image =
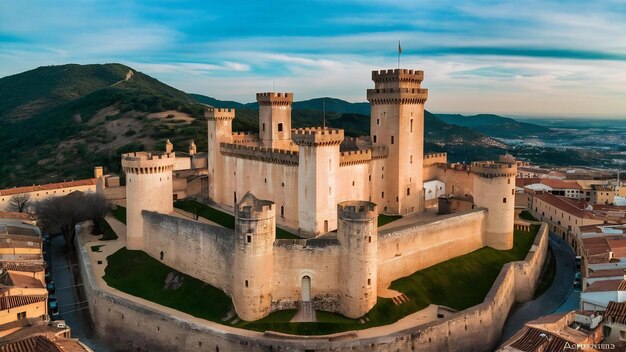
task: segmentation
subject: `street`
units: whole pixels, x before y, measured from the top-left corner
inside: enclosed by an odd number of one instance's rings
[[[78,276],[78,267],[76,263],[71,264],[68,260],[65,250],[65,241],[62,235],[58,235],[51,238],[47,248],[49,254],[48,265],[53,280],[56,286],[56,296],[58,300],[59,310],[61,317],[71,329],[71,336],[78,339],[95,351],[100,352],[115,351],[98,341],[92,332],[87,304],[84,299],[81,301],[77,292],[77,287],[74,279],[73,270]]]

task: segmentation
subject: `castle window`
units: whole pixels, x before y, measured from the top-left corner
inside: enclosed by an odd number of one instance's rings
[[[371,181],[371,175],[369,175],[368,180]]]
[[[160,253],[160,260],[163,260],[164,256],[164,252],[162,250]]]
[[[249,284],[248,285],[248,280],[245,280],[245,287],[248,288]]]
[[[265,123],[263,123],[262,126],[262,131],[265,132]]]
[[[376,143],[377,141],[377,137],[375,134],[373,137],[373,142]]]
[[[251,243],[252,238],[251,235],[247,235],[247,243]]]
[[[410,163],[413,163],[413,157],[414,156],[410,155]]]
[[[410,188],[407,188],[407,196],[410,196]]]
[[[511,181],[510,179],[507,180],[508,182],[509,185]]]
[[[278,132],[282,132],[283,130],[283,123],[278,123]]]
[[[352,186],[355,186],[355,181],[352,181]]]
[[[280,186],[284,187],[285,186],[284,182],[280,184],[282,185]]]
[[[265,184],[267,184],[267,178],[264,179]]]
[[[282,217],[284,217],[284,206],[281,206],[281,208],[280,212]]]
[[[376,123],[379,127],[380,123],[380,119],[377,119],[376,122]]]
[[[410,119],[410,131],[412,134],[413,130],[413,119]]]
[[[384,198],[384,192],[381,193],[381,198]]]
[[[371,243],[372,238],[370,235],[368,238],[368,243]]]
[[[506,203],[506,198],[507,197],[503,198],[503,203]]]
[[[512,195],[515,195],[515,189],[512,189]]]
[[[371,285],[371,279],[368,278],[367,283],[368,286]]]
[[[391,136],[391,144],[394,144],[394,136]]]

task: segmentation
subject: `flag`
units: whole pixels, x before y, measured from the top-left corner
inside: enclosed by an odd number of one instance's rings
[[[402,52],[402,50],[401,45],[399,40],[398,45],[398,54],[401,54]]]

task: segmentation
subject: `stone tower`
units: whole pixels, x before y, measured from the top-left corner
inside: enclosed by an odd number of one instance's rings
[[[378,214],[376,204],[365,201],[348,201],[337,204],[338,220],[338,229],[337,236],[341,246],[341,261],[339,277],[340,286],[340,312],[350,318],[358,318],[364,315],[377,303],[377,253],[378,249],[377,220]]]
[[[173,212],[173,186],[172,173],[175,161],[175,153],[161,153],[135,152],[122,155],[122,168],[126,175],[126,187],[127,241],[127,248],[133,250],[140,250],[144,248],[144,234],[142,210],[153,211],[166,214]]]
[[[380,188],[374,188],[372,200],[389,213],[402,215],[423,209],[423,174],[424,114],[424,105],[428,96],[428,90],[420,88],[423,77],[423,71],[418,71],[403,69],[372,71],[372,79],[375,83],[375,89],[367,89],[367,98],[371,104],[371,138],[374,146],[387,146],[389,153],[383,174],[385,179]]]
[[[233,274],[233,300],[237,314],[242,319],[248,321],[256,320],[267,316],[270,312],[270,306],[272,299],[272,279],[274,272],[273,244],[275,240],[275,204],[270,201],[257,199],[253,194],[247,193],[236,206],[235,213],[235,250]]]
[[[224,160],[220,152],[220,143],[232,143],[232,122],[235,117],[235,109],[228,109],[208,108],[205,112],[208,128],[208,158],[207,162],[208,174],[208,197],[218,203],[225,204],[231,204],[232,200],[221,190],[225,189]]]
[[[320,128],[293,129],[292,139],[299,147],[298,184],[298,219],[300,234],[305,237],[313,237],[333,230],[337,228],[335,208],[338,190],[334,189],[336,185],[340,159],[340,145],[344,138],[344,131],[340,129]]]
[[[517,169],[515,162],[473,162],[470,169],[475,175],[473,196],[475,205],[488,209],[483,236],[483,244],[499,250],[507,250],[513,247],[514,216],[515,200],[515,180]]]
[[[265,93],[256,93],[257,101],[259,105],[259,137],[261,141],[261,146],[269,148],[274,148],[287,149],[291,143],[291,111],[293,99],[293,93],[285,93],[267,92]]]

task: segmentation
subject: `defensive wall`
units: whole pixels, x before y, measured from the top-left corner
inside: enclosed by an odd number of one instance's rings
[[[546,254],[548,242],[547,226],[542,224],[530,251],[524,261],[509,263],[505,265],[482,303],[437,321],[405,329],[394,329],[394,325],[390,325],[381,336],[359,337],[367,334],[349,332],[335,335],[298,337],[280,334],[262,333],[238,329],[198,319],[164,307],[159,308],[140,299],[133,298],[109,288],[100,286],[88,259],[87,249],[82,242],[82,236],[76,236],[79,267],[96,333],[113,346],[122,351],[148,350],[153,351],[196,351],[200,350],[221,351],[312,351],[321,352],[376,351],[442,351],[446,352],[491,351],[499,339],[502,328],[510,310],[516,302],[522,302],[532,297]],[[283,242],[283,246],[297,245],[298,241]]]

